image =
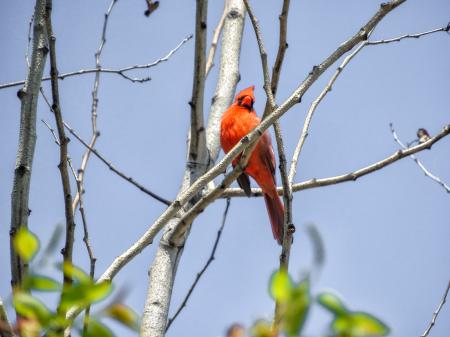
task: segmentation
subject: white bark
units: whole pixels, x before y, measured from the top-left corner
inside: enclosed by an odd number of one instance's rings
[[[46,0],[37,0],[35,6],[33,36],[33,44],[31,62],[25,85],[18,93],[21,102],[20,125],[19,141],[14,176],[13,188],[11,198],[11,225],[10,238],[12,285],[13,287],[21,283],[22,278],[27,268],[15,252],[13,245],[13,239],[20,226],[28,227],[29,208],[28,204],[31,173],[36,140],[36,112],[40,86],[47,55],[48,51],[44,17]]]
[[[220,72],[214,101],[211,110],[207,131],[208,147],[210,154],[210,160],[206,162],[199,162],[200,156],[192,158],[191,146],[189,146],[189,161],[196,160],[188,163],[180,193],[181,196],[192,184],[196,179],[199,172],[203,173],[217,157],[219,150],[219,126],[221,114],[231,102],[239,76],[239,54],[244,22],[244,8],[241,0],[233,0],[230,5],[226,19],[222,37],[222,52],[220,66]],[[149,287],[141,324],[141,336],[161,337],[165,334],[173,284],[176,274],[179,261],[183,251],[183,247],[189,231],[173,244],[169,244],[168,238],[181,217],[196,202],[195,198],[187,204],[168,222],[164,235],[160,242],[156,256],[151,268],[149,278]],[[199,99],[194,103],[194,108],[204,101]],[[193,135],[191,130],[191,145]]]

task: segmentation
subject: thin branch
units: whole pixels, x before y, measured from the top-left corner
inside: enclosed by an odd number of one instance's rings
[[[287,24],[290,2],[290,0],[283,0],[283,4],[281,13],[279,17],[279,41],[277,54],[276,59],[274,65],[272,69],[272,73],[271,90],[274,96],[276,96],[282,66],[286,50],[288,48],[287,37]],[[269,109],[271,109],[270,105],[267,99],[263,115],[270,113]]]
[[[58,139],[54,129],[43,119],[41,119],[41,122],[48,128],[52,135],[55,143],[59,146],[60,146],[60,143]]]
[[[318,179],[314,178],[303,182],[293,184],[293,192],[296,192],[309,189],[337,184],[350,181],[355,181],[361,177],[379,170],[399,160],[421,151],[431,148],[432,145],[440,140],[450,134],[450,125],[446,125],[438,134],[427,141],[405,150],[399,150],[382,160],[352,172],[332,177]],[[246,196],[243,190],[239,188],[227,188],[221,196],[222,198],[233,197],[244,197]],[[252,196],[257,197],[262,196],[262,190],[259,188],[252,188]],[[282,195],[283,191],[283,187],[277,187],[278,195]]]
[[[222,31],[227,13],[227,9],[229,4],[229,0],[225,0],[224,3],[224,8],[220,19],[215,29],[214,28],[211,44],[206,61],[205,70],[205,78],[207,77],[210,71],[214,65],[214,58],[217,48],[217,46],[221,31]]]
[[[12,288],[19,286],[26,275],[28,271],[28,265],[17,255],[13,244],[14,238],[17,232],[22,226],[28,228],[28,218],[30,213],[29,206],[29,193],[33,160],[36,140],[36,112],[40,86],[47,55],[48,51],[45,29],[45,22],[44,17],[46,0],[37,0],[34,13],[33,36],[33,43],[31,61],[24,87],[18,91],[18,96],[21,102],[19,138],[14,175],[13,187],[11,197],[11,217],[10,234],[11,282]]]
[[[427,328],[421,336],[421,337],[425,337],[428,336],[428,335],[435,324],[437,318],[440,312],[446,301],[446,299],[450,289],[450,279],[440,303],[439,304],[437,308],[434,312],[432,316],[431,322]]]
[[[226,220],[230,204],[230,198],[226,198],[226,205],[225,209],[223,213],[221,225],[217,233],[216,239],[213,246],[210,256],[205,264],[201,270],[197,274],[195,279],[193,283],[189,289],[184,299],[172,318],[169,319],[167,324],[166,331],[170,328],[171,325],[185,307],[198,282],[209,266],[213,262],[215,258],[215,253],[217,249]]]
[[[100,72],[96,72],[95,75],[94,84],[92,92],[91,117],[91,124],[92,134],[89,146],[83,155],[80,168],[78,172],[76,180],[80,182],[81,189],[78,190],[73,200],[72,205],[73,212],[75,212],[80,201],[81,194],[84,193],[84,187],[83,185],[85,172],[90,156],[91,152],[90,148],[93,148],[100,134],[97,128],[97,112],[99,99],[98,98],[98,92],[100,81]],[[101,69],[100,60],[101,54],[106,43],[106,33],[110,15],[117,1],[118,0],[112,0],[104,16],[102,33],[99,46],[95,54],[95,61],[96,69]]]
[[[268,113],[272,112],[272,110],[276,105],[274,96],[271,90],[271,84],[268,64],[267,59],[267,53],[264,46],[258,20],[255,16],[247,0],[243,0],[252,23],[255,32],[260,53],[263,70],[264,80],[264,88],[271,108]],[[267,117],[267,113],[261,118],[263,119]]]
[[[194,36],[192,35],[188,35],[173,49],[165,56],[151,63],[143,64],[138,64],[130,66],[123,67],[118,69],[106,68],[93,68],[83,69],[58,75],[59,79],[63,80],[70,77],[95,73],[99,72],[119,75],[123,78],[135,83],[143,83],[151,80],[150,76],[141,78],[136,77],[134,78],[126,75],[127,72],[135,70],[152,68],[156,66],[160,63],[166,61],[176,52],[187,42]],[[16,86],[22,85],[26,82],[23,80],[2,84],[0,86],[0,90]],[[52,78],[48,77],[43,77],[41,81],[48,81]]]
[[[289,184],[292,185],[296,174],[297,169],[297,165],[300,154],[304,144],[309,133],[309,129],[310,125],[313,115],[316,110],[318,106],[327,94],[332,90],[332,86],[348,63],[368,44],[367,40],[361,43],[353,52],[346,57],[341,64],[337,69],[327,84],[317,98],[313,102],[310,107],[308,111],[298,143],[294,151],[289,172]]]
[[[438,177],[432,174],[419,160],[416,156],[412,155],[409,157],[411,157],[427,177],[428,177],[440,185],[445,189],[447,193],[450,193],[450,186],[449,186]],[[392,123],[390,123],[390,128],[394,139],[400,146],[404,150],[408,148],[407,146],[403,144],[397,135],[395,131]]]
[[[60,147],[60,162],[58,166],[60,171],[62,185],[63,189],[65,210],[66,224],[66,235],[65,246],[62,253],[64,258],[65,263],[72,263],[75,225],[71,203],[72,203],[71,189],[67,165],[67,160],[68,156],[67,145],[69,141],[65,134],[60,104],[57,72],[56,47],[56,39],[53,32],[51,15],[52,11],[52,0],[47,0],[46,6],[45,19],[47,31],[47,35],[49,40],[50,64],[51,83],[53,104],[52,102],[52,109],[54,113],[58,132]],[[64,283],[69,284],[72,282],[71,278],[64,272]]]
[[[85,242],[86,249],[88,253],[90,264],[90,276],[91,280],[94,280],[95,272],[95,264],[97,259],[95,258],[92,247],[89,240],[89,234],[85,212],[84,207],[82,195],[81,190],[82,192],[82,183],[79,178],[73,167],[72,162],[70,158],[68,158],[68,163],[70,167],[74,177],[76,181],[77,190],[80,195],[79,200],[79,211],[82,219],[84,235],[83,240],[84,244]],[[91,307],[90,305],[85,308],[85,314],[83,322],[83,331],[82,335],[85,336],[87,329],[89,320]]]
[[[329,56],[319,65],[314,67],[307,77],[291,95],[287,100],[276,109],[251,132],[245,137],[226,155],[213,167],[190,186],[178,195],[176,200],[165,210],[139,239],[126,250],[123,254],[116,258],[99,279],[99,281],[110,280],[130,261],[152,242],[155,235],[166,225],[169,220],[173,219],[180,209],[194,197],[199,191],[220,174],[224,172],[233,159],[245,149],[250,148],[270,126],[292,107],[298,103],[303,95],[322,74],[343,55],[367,37],[367,33],[371,30],[390,12],[407,0],[393,0],[393,1],[381,4],[379,9],[367,23],[352,37],[343,43]],[[77,308],[73,308],[68,312],[67,317],[71,318],[75,317],[78,312]],[[233,7],[230,11],[232,17],[236,18],[241,15]],[[215,199],[223,193],[223,191],[217,195],[212,195]],[[224,179],[223,186],[223,190],[225,190],[226,184]],[[233,170],[232,174],[236,174],[236,170]],[[232,177],[236,180],[237,176]]]
[[[414,34],[405,34],[394,38],[378,40],[374,41],[370,41],[366,44],[371,45],[386,44],[394,42],[398,42],[404,39],[416,39],[426,35],[429,35],[438,32],[449,32],[450,28],[450,23],[448,23],[447,26],[434,29]]]
[[[65,121],[64,124],[65,128],[85,147],[90,149],[93,154],[99,159],[112,171],[122,178],[136,187],[143,192],[162,203],[169,206],[171,203],[170,201],[154,193],[140,184],[133,178],[127,175],[120,171],[110,162],[105,158],[95,149],[91,147],[76,133],[74,129],[72,129]]]

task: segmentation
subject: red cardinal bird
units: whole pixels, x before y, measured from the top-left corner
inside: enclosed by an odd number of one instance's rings
[[[275,168],[275,159],[270,136],[267,130],[265,131],[253,151],[249,159],[247,167],[237,180],[239,185],[245,192],[247,196],[251,195],[250,181],[248,175],[252,177],[262,189],[272,228],[273,235],[279,244],[282,244],[284,227],[284,207],[276,191]],[[238,93],[233,104],[227,110],[224,114],[221,121],[221,131],[220,135],[221,145],[226,154],[245,136],[257,126],[260,124],[261,120],[256,114],[253,105],[255,101],[254,92],[254,85]],[[233,168],[238,162],[239,156],[232,161]]]

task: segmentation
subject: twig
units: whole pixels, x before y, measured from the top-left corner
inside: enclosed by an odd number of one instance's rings
[[[93,68],[83,69],[76,71],[65,73],[58,75],[59,79],[63,80],[70,77],[100,72],[103,73],[115,74],[119,75],[123,78],[128,80],[134,83],[143,83],[151,80],[151,77],[138,78],[134,78],[127,75],[125,73],[133,70],[146,69],[151,68],[156,66],[160,63],[166,61],[176,52],[187,42],[194,36],[192,35],[188,35],[173,49],[165,56],[151,63],[143,64],[138,64],[130,66],[123,67],[118,69],[106,68]],[[2,84],[0,86],[0,90],[3,89],[21,85],[22,85],[26,82],[23,80]],[[52,78],[48,77],[43,77],[41,81],[48,81]]]
[[[177,198],[158,218],[138,240],[129,247],[126,251],[116,258],[99,279],[99,281],[110,280],[129,262],[147,246],[152,242],[156,234],[166,225],[168,221],[174,217],[183,206],[187,203],[203,188],[211,181],[219,175],[223,173],[234,158],[244,150],[251,147],[271,125],[291,108],[298,103],[303,95],[322,74],[344,54],[350,50],[356,45],[365,39],[368,33],[390,12],[407,0],[392,0],[394,1],[382,4],[379,9],[367,23],[352,37],[343,43],[317,67],[316,65],[306,78],[292,94],[289,98],[276,109],[221,159],[218,163],[202,176],[198,179],[188,188],[180,193]],[[238,171],[233,169],[232,174],[235,176],[227,175],[219,187],[223,190],[219,193],[208,193],[208,198],[214,199],[221,195],[225,189],[230,179],[236,179]],[[72,308],[68,313],[66,317],[71,318],[75,317],[79,312],[77,308]],[[235,10],[231,9],[234,18],[240,17],[240,14]],[[203,197],[197,204],[204,201],[206,197]],[[401,155],[400,151],[396,156]],[[239,168],[238,164],[235,169]]]
[[[429,333],[435,324],[437,318],[442,308],[446,301],[446,299],[450,289],[450,279],[440,303],[439,304],[437,308],[434,312],[432,316],[431,322],[427,328],[421,336],[421,337],[425,337],[428,336]]]
[[[449,186],[438,177],[432,174],[419,160],[416,156],[412,155],[410,156],[424,173],[425,175],[440,185],[445,189],[447,193],[450,193],[450,186]],[[390,127],[394,140],[399,144],[402,149],[407,149],[408,147],[403,144],[397,135],[395,131],[392,123],[390,123]]]
[[[294,151],[289,172],[289,182],[291,186],[296,174],[298,160],[302,149],[309,132],[310,125],[313,115],[317,108],[320,103],[324,98],[332,89],[334,83],[348,63],[366,46],[368,42],[366,40],[361,43],[352,53],[348,55],[337,69],[327,84],[317,98],[313,102],[310,107],[308,111],[298,143]]]
[[[277,54],[276,59],[274,65],[272,69],[272,73],[271,90],[274,96],[276,96],[282,66],[286,50],[288,48],[287,37],[287,24],[290,2],[290,0],[283,0],[283,4],[281,13],[279,17],[279,41]],[[268,100],[267,99],[263,115],[267,115],[270,111],[268,110],[271,108]]]
[[[222,31],[227,13],[228,8],[229,0],[225,0],[224,3],[224,8],[220,19],[215,29],[214,28],[211,44],[211,46],[209,50],[206,62],[205,71],[205,78],[207,77],[210,71],[214,65],[214,58],[217,48],[218,40],[220,36],[221,31]]]
[[[370,41],[366,44],[371,45],[386,44],[394,42],[398,42],[404,39],[416,39],[426,35],[432,34],[438,32],[449,32],[450,28],[450,22],[447,26],[434,29],[427,31],[414,34],[405,34],[398,37],[387,39],[372,41]]]
[[[52,105],[52,109],[54,113],[56,122],[59,139],[60,159],[59,167],[63,189],[65,210],[66,224],[66,235],[65,246],[62,253],[64,258],[65,263],[72,263],[72,259],[74,239],[74,233],[75,227],[73,213],[71,204],[72,200],[70,182],[68,172],[67,163],[68,153],[67,149],[68,139],[65,134],[59,98],[59,90],[58,86],[56,52],[56,39],[53,32],[51,15],[52,9],[52,0],[47,0],[46,7],[45,18],[48,40],[49,38],[50,65],[52,96],[53,101]],[[64,283],[69,285],[72,281],[71,278],[64,272]]]
[[[18,92],[18,96],[21,102],[19,139],[14,174],[14,179],[11,197],[11,223],[10,230],[11,264],[11,284],[12,288],[19,286],[26,275],[28,271],[28,267],[15,251],[13,241],[18,230],[22,227],[28,228],[29,206],[29,195],[31,175],[36,139],[36,111],[40,85],[48,51],[45,30],[45,23],[44,19],[45,9],[45,0],[37,0],[34,13],[33,38],[33,43],[31,61],[24,87]]]
[[[92,92],[91,117],[91,124],[92,134],[89,146],[83,155],[80,168],[79,168],[76,180],[80,182],[80,186],[73,200],[72,205],[73,212],[75,212],[80,200],[81,194],[84,193],[84,176],[91,152],[90,148],[93,148],[100,134],[97,128],[97,112],[99,99],[98,98],[98,92],[100,81],[100,72],[96,72],[95,75],[94,84]],[[112,0],[104,16],[102,32],[99,46],[95,54],[95,61],[96,69],[101,69],[100,60],[101,54],[106,43],[106,34],[109,18],[114,7],[118,0]]]
[[[127,175],[120,171],[110,162],[106,159],[95,149],[91,147],[76,133],[74,129],[72,129],[65,121],[64,123],[65,128],[83,145],[87,148],[90,148],[91,152],[99,159],[112,171],[122,178],[136,187],[143,192],[162,203],[169,206],[171,202],[164,198],[154,193],[140,184],[133,178]]]
[[[450,125],[446,125],[438,134],[427,141],[405,150],[398,150],[392,155],[370,165],[349,173],[331,177],[318,179],[314,178],[300,183],[293,184],[293,192],[296,192],[309,189],[337,184],[350,181],[355,181],[359,178],[366,175],[379,170],[401,159],[426,149],[430,149],[433,144],[450,134]],[[239,188],[227,188],[221,196],[222,198],[233,197],[244,197],[246,196],[243,190]],[[259,188],[252,188],[252,196],[262,196],[262,190]],[[283,191],[283,187],[277,187],[278,195],[282,195]]]
[[[271,90],[271,84],[268,64],[267,59],[267,55],[262,38],[262,35],[259,26],[258,20],[255,16],[247,0],[243,0],[245,5],[253,26],[255,32],[260,53],[263,70],[264,80],[264,89],[266,93],[271,108],[268,113],[272,112],[272,110],[276,105],[274,96]],[[267,117],[267,113],[261,118],[263,119]]]
[[[52,135],[54,139],[54,141],[59,147],[60,143],[58,139],[54,129],[43,119],[41,119],[41,122],[48,128]]]
[[[73,167],[72,162],[70,158],[68,158],[68,163],[75,179],[78,192],[80,194],[79,201],[79,212],[81,216],[83,227],[84,234],[83,241],[85,243],[86,249],[88,253],[90,264],[90,276],[91,280],[94,280],[95,272],[95,268],[96,258],[93,251],[89,238],[89,234],[85,212],[84,207],[82,195],[81,190],[82,192],[82,183],[79,178]],[[90,305],[85,308],[85,314],[83,322],[83,331],[82,335],[85,335],[89,320],[90,314],[90,310],[91,306]]]
[[[198,272],[194,281],[181,304],[172,318],[169,319],[166,328],[166,332],[170,327],[173,322],[177,317],[186,305],[198,282],[209,266],[215,259],[215,253],[217,249],[226,220],[230,204],[230,198],[226,198],[226,206],[223,214],[222,219],[221,225],[217,233],[216,239],[215,241],[209,258],[201,270]]]

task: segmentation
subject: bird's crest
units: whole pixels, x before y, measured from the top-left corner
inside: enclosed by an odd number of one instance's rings
[[[255,86],[254,85],[240,91],[236,96],[235,101],[236,103],[238,100],[242,100],[244,97],[249,96],[251,97],[253,101],[255,101],[254,90]]]

